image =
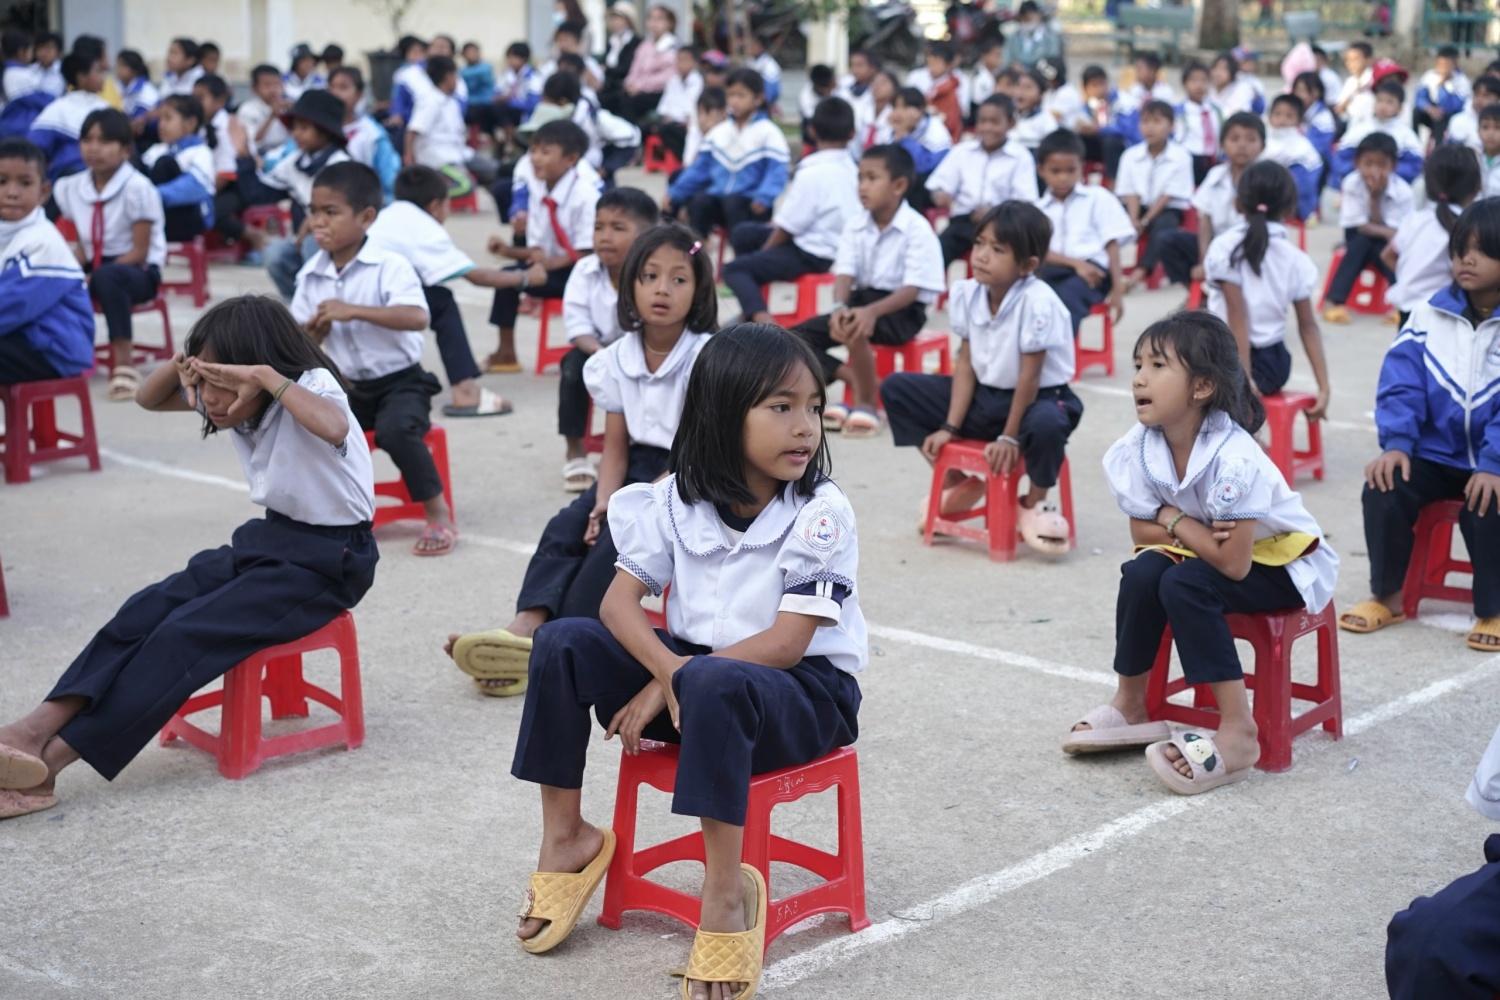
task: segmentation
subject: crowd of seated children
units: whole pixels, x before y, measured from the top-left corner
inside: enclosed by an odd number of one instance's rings
[[[1050,243],[1036,277],[1053,289],[1068,310],[1075,337],[1092,308],[1107,299],[1113,319],[1118,320],[1123,311],[1124,280],[1121,259],[1122,247],[1136,238],[1136,229],[1117,197],[1104,186],[1083,184],[1084,145],[1079,137],[1068,130],[1055,130],[1037,149],[1037,167],[1046,189],[1039,202],[1051,225]]]
[[[723,279],[738,300],[744,318],[759,323],[773,322],[761,289],[769,283],[793,281],[805,274],[825,274],[831,267],[839,239],[847,223],[859,214],[857,166],[847,150],[855,128],[852,108],[840,98],[834,97],[821,101],[809,124],[815,143],[814,151],[803,156],[798,162],[786,194],[769,223],[741,222],[729,233],[736,257],[724,267]]]
[[[1339,186],[1354,166],[1355,153],[1365,136],[1379,133],[1391,137],[1397,149],[1396,174],[1408,184],[1421,174],[1424,147],[1405,119],[1403,112],[1405,97],[1404,86],[1393,80],[1384,80],[1375,87],[1373,113],[1370,117],[1351,123],[1340,139],[1332,161],[1329,180],[1330,185]]]
[[[1361,272],[1367,268],[1376,268],[1389,281],[1395,277],[1381,259],[1380,254],[1404,218],[1413,210],[1413,193],[1406,181],[1396,174],[1397,150],[1395,141],[1384,132],[1372,132],[1361,140],[1355,152],[1354,168],[1343,181],[1339,223],[1345,234],[1343,256],[1329,286],[1322,319],[1333,324],[1348,324],[1351,317],[1345,305]]]
[[[35,118],[28,133],[28,138],[43,151],[49,165],[49,179],[55,183],[58,179],[84,169],[79,147],[79,139],[84,121],[92,112],[109,107],[99,93],[103,89],[106,70],[101,46],[81,52],[76,50],[63,59],[62,73],[68,88],[67,93],[48,104]]]
[[[969,252],[978,219],[1003,202],[1015,199],[1035,203],[1038,197],[1035,160],[1026,147],[1008,137],[1014,118],[1014,104],[1006,94],[994,94],[979,106],[975,124],[975,137],[961,142],[951,149],[927,177],[926,186],[933,204],[949,212],[949,219],[939,238],[945,266]]]
[[[1459,215],[1481,194],[1482,182],[1479,164],[1466,148],[1451,144],[1435,147],[1424,165],[1424,188],[1428,193],[1427,202],[1421,210],[1413,210],[1395,226],[1395,232],[1381,252],[1382,263],[1396,275],[1384,297],[1395,310],[1402,326],[1415,309],[1453,281],[1449,243]],[[1495,115],[1500,123],[1500,108]]]
[[[939,240],[927,220],[906,202],[907,189],[915,181],[915,169],[907,150],[897,145],[874,146],[863,154],[859,165],[858,192],[863,211],[848,222],[839,238],[833,265],[835,310],[799,323],[793,330],[818,353],[827,383],[842,381],[852,388],[853,407],[831,402],[823,412],[824,429],[843,432],[847,437],[872,437],[879,433],[880,422],[876,406],[877,383],[873,345],[899,346],[912,340],[924,325],[927,307],[946,289]],[[841,360],[830,353],[839,344],[847,349],[847,360]]]
[[[165,98],[160,106],[157,124],[158,140],[140,158],[149,178],[157,187],[163,205],[165,238],[172,242],[186,242],[203,233],[213,222],[216,175],[213,152],[215,137],[204,129],[205,112],[195,98],[178,94]]]
[[[1146,278],[1160,263],[1170,282],[1187,285],[1197,258],[1195,237],[1182,229],[1184,214],[1190,204],[1189,194],[1192,190],[1192,161],[1185,148],[1171,140],[1176,115],[1171,105],[1153,100],[1140,109],[1141,142],[1125,150],[1120,159],[1115,191],[1136,227],[1139,251],[1136,270],[1128,280],[1129,285]]]

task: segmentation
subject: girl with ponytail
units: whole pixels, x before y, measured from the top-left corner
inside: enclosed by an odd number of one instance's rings
[[[1439,145],[1427,159],[1424,168],[1424,183],[1430,210],[1410,213],[1397,227],[1395,234],[1380,255],[1382,262],[1395,273],[1395,281],[1387,291],[1387,301],[1398,311],[1395,317],[1403,327],[1410,312],[1453,281],[1449,248],[1450,236],[1461,213],[1481,193],[1482,177],[1477,159],[1467,147],[1456,144]]]
[[[1237,345],[1240,361],[1257,395],[1277,393],[1287,382],[1293,361],[1284,341],[1288,310],[1295,310],[1300,336],[1318,386],[1317,402],[1307,416],[1315,420],[1325,416],[1330,394],[1327,365],[1311,298],[1317,289],[1319,272],[1309,256],[1288,239],[1283,221],[1296,212],[1298,190],[1287,168],[1266,159],[1249,166],[1241,176],[1235,200],[1244,222],[1213,239],[1204,262],[1208,310],[1227,323]]]
[[[1312,516],[1252,435],[1265,415],[1242,367],[1236,339],[1224,322],[1207,312],[1179,312],[1149,326],[1135,345],[1133,391],[1138,423],[1107,452],[1104,463],[1108,485],[1127,518],[1135,554],[1123,564],[1117,602],[1114,698],[1086,713],[1064,738],[1063,751],[1076,754],[1146,747],[1147,764],[1175,794],[1197,794],[1250,775],[1259,756],[1258,732],[1226,614],[1295,609],[1321,610],[1331,600],[1339,562]],[[1188,683],[1209,685],[1222,715],[1218,731],[1172,734],[1165,722],[1148,721],[1147,682],[1166,628],[1171,627]]]

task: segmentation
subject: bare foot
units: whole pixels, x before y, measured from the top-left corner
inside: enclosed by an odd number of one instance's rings
[[[540,850],[536,871],[579,873],[598,856],[604,841],[603,833],[591,824],[582,823],[578,828],[557,839],[545,839]],[[516,932],[518,938],[525,940],[533,937],[541,931],[548,921],[534,918],[522,918]]]
[[[0,744],[39,758],[50,734],[39,733],[26,726],[24,719],[0,728]]]
[[[943,491],[940,503],[940,516],[949,517],[972,510],[986,495],[988,485],[985,480],[975,476],[965,476],[963,481],[952,487]]]
[[[1213,735],[1214,744],[1223,761],[1225,773],[1232,773],[1254,765],[1258,761],[1260,754],[1257,729],[1252,725],[1248,728],[1232,730],[1222,728]],[[1169,744],[1164,749],[1165,757],[1183,777],[1192,778],[1191,766],[1175,745]]]
[[[744,875],[737,873],[738,892],[729,893],[703,893],[699,929],[716,932],[740,932],[748,929],[745,912],[745,895],[748,890]],[[707,983],[689,980],[691,1000],[732,1000],[746,987],[746,983]]]

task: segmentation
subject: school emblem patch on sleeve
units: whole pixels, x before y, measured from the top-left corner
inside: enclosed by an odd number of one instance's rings
[[[829,510],[824,510],[812,518],[804,530],[804,539],[812,549],[824,552],[831,551],[841,538],[841,529],[838,522]]]

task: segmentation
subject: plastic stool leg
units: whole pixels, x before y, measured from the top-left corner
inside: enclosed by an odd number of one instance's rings
[[[351,750],[360,747],[364,741],[365,727],[363,711],[362,684],[357,634],[353,618],[349,616],[342,621],[337,638],[340,661],[342,713],[346,736],[346,747]]]
[[[241,663],[225,675],[218,750],[218,768],[225,778],[239,780],[259,767],[259,749],[261,733],[261,683],[265,665],[260,661]]]
[[[267,661],[262,692],[269,702],[273,719],[292,718],[306,718],[309,713],[308,703],[304,693],[305,682],[302,671],[302,659],[300,655],[292,655]]]
[[[1256,654],[1253,712],[1259,731],[1261,754],[1257,767],[1270,773],[1290,769],[1292,756],[1291,695],[1291,644],[1285,634],[1285,618],[1271,618],[1266,621],[1266,634],[1255,642]]]
[[[838,786],[839,838],[839,856],[843,864],[843,877],[847,880],[850,927],[851,931],[859,931],[871,925],[867,914],[862,832],[862,812],[857,764],[853,764]]]
[[[616,849],[606,878],[604,900],[597,923],[611,929],[619,929],[629,881],[633,876],[639,783],[629,772],[629,758],[622,758],[612,829],[616,837]]]

